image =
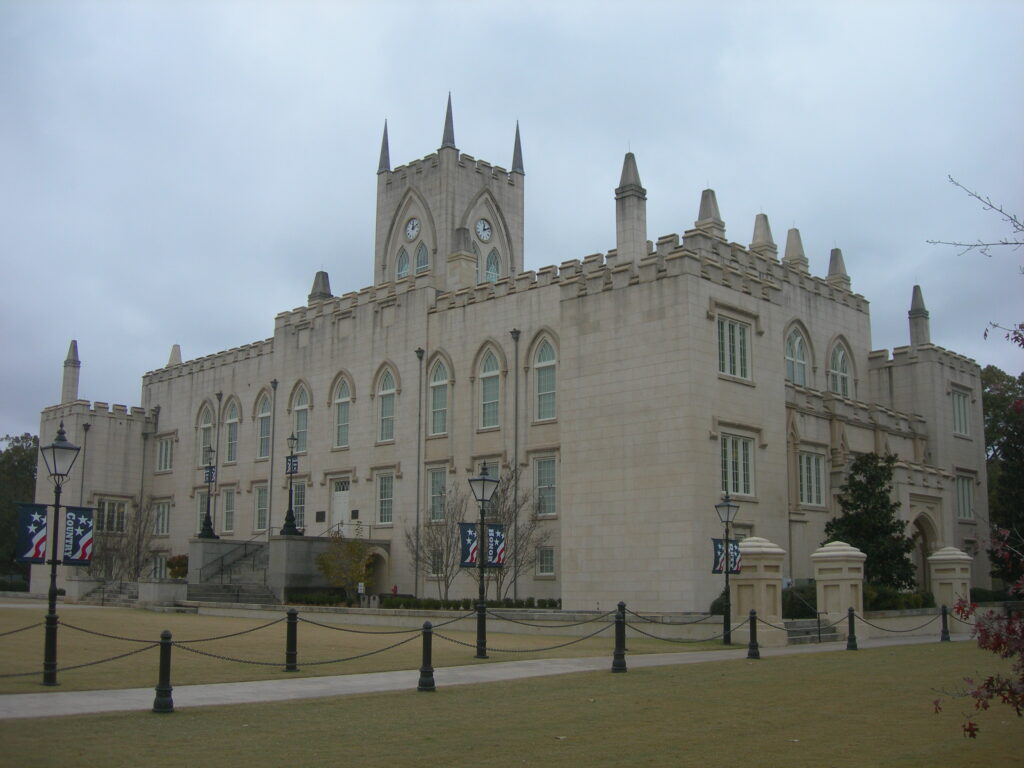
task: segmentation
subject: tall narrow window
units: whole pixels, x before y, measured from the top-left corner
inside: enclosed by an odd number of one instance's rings
[[[537,516],[551,516],[557,513],[556,503],[557,499],[556,488],[556,461],[554,457],[537,458],[534,463],[534,474],[536,506]]]
[[[429,266],[429,258],[427,249],[424,243],[421,242],[416,250],[415,261],[415,271],[417,275],[428,270]]]
[[[493,352],[488,350],[481,364],[480,373],[480,428],[490,428],[499,426],[499,399],[500,395],[499,366],[497,358]]]
[[[233,462],[237,460],[238,448],[239,408],[237,402],[233,401],[228,406],[226,421],[226,462]]]
[[[555,353],[551,344],[545,340],[538,349],[535,360],[536,406],[536,420],[548,420],[556,417],[556,366]]]
[[[292,508],[296,527],[301,529],[305,527],[306,487],[304,481],[298,481],[293,483],[292,488]]]
[[[448,391],[448,371],[443,362],[437,361],[432,370],[430,380],[430,435],[441,435],[447,433]]]
[[[254,488],[254,498],[255,502],[254,511],[254,526],[255,530],[260,531],[266,530],[268,523],[268,509],[269,511],[268,501],[269,497],[267,485],[259,485]]]
[[[204,406],[199,419],[197,447],[198,453],[197,465],[201,466],[206,464],[208,449],[212,447],[213,425],[213,417],[211,409],[208,406]]]
[[[429,551],[428,559],[429,567],[429,576],[434,577],[441,576],[443,571],[443,559],[442,550],[435,548]]]
[[[126,502],[107,499],[102,499],[97,502],[95,521],[95,527],[97,531],[112,533],[125,533],[127,507]]]
[[[348,382],[342,379],[338,385],[334,396],[335,416],[335,447],[347,447],[349,443],[349,416],[351,397],[351,392]]]
[[[974,477],[965,475],[956,476],[957,506],[957,514],[959,519],[966,520],[973,520],[975,517],[974,504],[974,485],[975,481]]]
[[[719,372],[727,375],[745,379],[750,378],[749,371],[749,347],[750,325],[724,317],[719,317],[717,322],[718,334],[718,355],[719,361],[718,368]]]
[[[408,276],[410,268],[409,257],[407,252],[403,246],[399,253],[396,262],[396,274],[398,280]]]
[[[446,468],[429,469],[429,486],[430,490],[429,511],[429,518],[430,522],[439,522],[445,520],[446,476]]]
[[[257,417],[256,419],[258,442],[257,458],[263,458],[269,457],[270,452],[271,434],[271,402],[269,397],[262,395],[257,406]]]
[[[820,454],[801,452],[798,456],[799,486],[799,500],[802,505],[823,506],[823,492],[822,494],[824,457]]]
[[[833,349],[830,356],[829,387],[831,391],[844,397],[850,397],[850,391],[849,361],[845,348],[838,343]]]
[[[165,536],[169,534],[170,526],[170,501],[153,502],[153,522],[154,520],[153,534],[157,536]]]
[[[173,447],[174,437],[160,438],[157,442],[157,461],[156,472],[170,471],[173,467]]]
[[[730,435],[722,434],[720,439],[721,445],[721,490],[732,494],[753,495],[753,439]]]
[[[307,451],[307,442],[309,407],[309,399],[307,391],[304,387],[300,387],[295,396],[293,403],[293,433],[296,439],[295,451],[299,453],[303,453]]]
[[[785,348],[786,372],[786,379],[799,386],[806,386],[807,378],[806,342],[801,332],[794,329],[787,338]]]
[[[500,258],[496,249],[492,249],[487,256],[485,272],[485,280],[492,283],[496,282],[500,277]]]
[[[960,435],[969,435],[969,397],[967,393],[960,391],[953,391],[952,396],[953,418],[953,432]]]
[[[236,491],[232,488],[223,490],[222,503],[222,530],[225,532],[233,532],[234,528],[234,523],[236,503]]]
[[[378,441],[385,442],[394,440],[395,393],[396,393],[395,381],[391,372],[387,369],[381,377],[378,387],[378,402],[379,424]]]
[[[153,579],[167,579],[167,558],[166,554],[160,553],[153,553],[151,575]]]
[[[196,530],[198,534],[202,529],[204,520],[207,509],[208,502],[210,499],[208,492],[204,490],[196,494],[197,502],[197,521]],[[214,524],[214,510],[212,504],[210,504],[211,523]]]
[[[391,524],[393,521],[393,486],[394,476],[390,473],[382,473],[377,475],[377,496],[378,522],[381,524]]]
[[[536,562],[536,574],[539,576],[555,576],[554,547],[540,547],[537,549]]]

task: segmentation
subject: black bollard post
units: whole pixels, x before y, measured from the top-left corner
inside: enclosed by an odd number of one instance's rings
[[[422,662],[417,690],[432,692],[436,690],[433,674],[432,659],[432,625],[430,621],[425,621],[422,628]]]
[[[950,642],[951,640],[948,625],[948,611],[946,605],[941,605],[941,625],[940,642]]]
[[[620,601],[618,607],[615,618],[615,648],[613,654],[613,661],[611,669],[613,673],[627,672],[627,667],[625,659],[625,603]]]
[[[165,630],[160,634],[159,680],[155,690],[156,694],[152,709],[153,713],[170,713],[174,711],[174,706],[172,696],[172,687],[170,683],[172,636],[170,631]]]
[[[855,634],[855,617],[854,608],[850,607],[848,610],[848,633],[846,650],[858,650],[856,637]]]
[[[286,663],[284,671],[291,672],[298,671],[297,662],[297,635],[298,613],[297,609],[292,608],[287,611],[286,640]]]
[[[750,634],[747,657],[749,659],[760,659],[759,648],[757,638],[757,623],[758,621],[755,609],[751,609],[749,614]]]

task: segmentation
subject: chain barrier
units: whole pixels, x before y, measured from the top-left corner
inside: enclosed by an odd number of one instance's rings
[[[570,623],[556,624],[545,624],[533,623],[515,619],[510,617],[506,617],[499,614],[495,613],[488,609],[487,614],[499,620],[530,627],[541,628],[565,628],[585,625],[605,618],[616,611],[609,611],[600,615],[583,621]]]
[[[38,623],[17,629],[4,632],[0,634],[0,638],[22,632],[37,627],[41,626],[46,622],[38,622]]]
[[[957,621],[968,626],[974,627],[974,623],[971,621],[962,619],[953,612],[949,612],[947,615]]]
[[[570,646],[594,637],[599,634],[606,631],[614,625],[608,624],[591,633],[564,643],[539,648],[519,649],[505,649],[492,647],[488,644],[487,652],[518,654],[533,653],[554,650]],[[451,643],[469,648],[477,648],[476,644],[457,640],[441,634],[434,632],[434,636],[447,641]]]
[[[285,621],[287,617],[283,617],[259,626],[236,632],[212,637],[177,641],[181,643],[192,643],[207,642],[235,637],[243,635],[263,629]]]
[[[906,629],[890,629],[876,625],[868,621],[864,618],[855,614],[855,618],[859,619],[862,623],[881,631],[893,633],[905,633],[917,631],[926,627],[933,623],[941,617],[938,614],[923,624],[917,627]]]
[[[772,624],[765,620],[757,616],[757,621],[762,624],[769,627],[779,630],[786,631],[788,632],[788,628],[783,625],[781,626]]]
[[[627,623],[627,627],[646,637],[670,643],[684,644],[704,642],[724,638],[725,632],[707,638],[693,639],[676,639],[660,637],[656,635],[649,633],[631,624]],[[749,617],[742,622],[730,628],[730,632],[739,629],[749,622]]]
[[[57,672],[64,672],[101,664],[117,660],[138,654],[159,647],[160,642],[150,643],[149,645],[108,658],[90,662],[59,668]]]
[[[414,629],[390,630],[381,631],[352,629],[347,627],[331,625],[326,624],[299,617],[298,621],[320,627],[336,631],[360,634],[377,635],[402,634],[413,632],[420,632],[419,628]]]
[[[242,659],[208,652],[182,645],[178,641],[174,641],[172,645],[195,654],[221,660],[254,665],[281,667],[281,661],[270,662]]]
[[[88,634],[105,638],[128,642],[139,643],[152,643],[152,639],[140,639],[114,635],[101,632],[80,627],[61,621],[59,623],[61,627],[64,627]]]
[[[384,648],[383,648],[348,657],[336,659],[310,662],[305,661],[301,663],[304,666],[317,666],[335,663],[345,662],[370,656],[388,651],[415,640],[418,636],[414,635]]]
[[[639,619],[646,622],[651,623],[668,626],[684,626],[692,624],[697,624],[715,618],[719,618],[721,617],[711,614],[707,615],[700,619],[694,621],[673,623],[670,624],[647,617],[627,609],[626,613]]]
[[[463,615],[432,625],[434,628],[438,627],[442,627],[452,623],[466,619],[475,615],[476,613],[475,609]]]

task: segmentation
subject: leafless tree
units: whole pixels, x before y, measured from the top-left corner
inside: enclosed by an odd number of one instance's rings
[[[504,567],[487,569],[488,581],[494,584],[497,599],[505,598],[519,576],[533,571],[536,563],[538,549],[546,545],[551,537],[551,525],[538,515],[538,505],[531,493],[521,487],[516,495],[516,485],[520,483],[520,473],[514,469],[503,473],[488,505],[486,520],[504,525],[506,545],[506,559]]]
[[[113,581],[137,581],[144,573],[153,556],[151,549],[155,518],[155,511],[151,503],[142,507],[134,514],[125,514],[124,531],[99,530],[99,526],[94,527],[94,552],[89,568],[89,573]]]
[[[439,520],[431,520],[429,515],[421,522],[419,541],[419,560],[420,572],[426,579],[436,582],[439,599],[449,600],[449,589],[460,571],[460,523],[465,521],[469,496],[458,486],[446,488],[443,505],[443,517]],[[405,543],[411,559],[415,561],[417,550],[416,528],[406,528],[405,533]]]

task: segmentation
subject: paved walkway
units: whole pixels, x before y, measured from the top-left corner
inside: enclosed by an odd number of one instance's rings
[[[175,687],[172,694],[175,708],[316,698],[401,690],[416,690],[420,671],[416,670],[184,686]],[[62,692],[56,689],[41,693],[0,695],[0,719],[27,718],[152,709],[155,693],[154,687],[95,691]],[[533,660],[438,668],[434,672],[435,686],[442,687],[590,671],[610,671],[611,655],[603,657]],[[626,655],[627,667],[637,668],[745,659],[747,651],[744,646],[734,650],[702,651],[658,654]],[[776,656],[845,650],[845,641],[840,642],[760,649],[764,660]],[[935,643],[935,638],[920,637],[865,640],[857,642],[860,648]]]

